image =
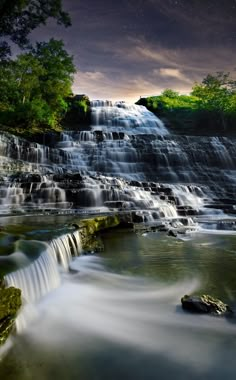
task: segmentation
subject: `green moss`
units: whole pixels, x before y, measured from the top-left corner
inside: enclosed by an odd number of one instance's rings
[[[120,224],[120,220],[118,216],[114,215],[115,216],[101,216],[89,219],[84,219],[77,221],[73,221],[73,224],[79,228],[80,229],[86,230],[87,235],[91,235],[99,231],[117,226]]]
[[[21,298],[21,290],[13,287],[9,287],[11,288],[5,288],[0,289],[0,345],[4,343],[14,328],[14,322],[22,303]]]
[[[103,244],[100,238],[96,236],[96,232],[97,233],[103,230],[116,227],[120,224],[120,219],[116,214],[111,216],[101,216],[89,219],[85,219],[73,222],[73,225],[80,229],[80,233],[82,246],[83,250],[91,252],[91,251],[96,252],[103,250]]]

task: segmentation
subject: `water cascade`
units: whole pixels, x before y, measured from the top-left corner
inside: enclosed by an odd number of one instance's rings
[[[2,213],[21,212],[35,210],[62,212],[78,209],[100,209],[105,207],[107,211],[117,209],[135,210],[140,209],[155,210],[162,217],[181,215],[228,212],[235,213],[236,181],[236,145],[234,140],[223,137],[212,137],[180,136],[170,135],[161,120],[142,106],[134,105],[127,105],[123,102],[118,102],[113,105],[110,101],[93,101],[91,104],[92,124],[89,130],[81,131],[64,131],[52,146],[45,146],[3,133],[0,136],[0,166],[2,174],[0,181],[0,207]]]
[[[43,245],[44,249],[40,252],[39,257],[28,265],[20,269],[5,276],[4,280],[7,286],[13,286],[21,289],[24,299],[28,302],[35,302],[52,290],[58,287],[60,283],[59,264],[64,270],[68,270],[69,264],[72,260],[72,258],[80,255],[82,249],[81,247],[79,231],[75,231],[53,239],[49,244],[38,242],[39,247]]]

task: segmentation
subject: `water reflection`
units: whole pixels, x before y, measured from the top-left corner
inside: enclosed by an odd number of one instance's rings
[[[117,234],[107,233],[103,235],[105,246],[105,251],[104,255],[110,268],[123,273],[148,276],[167,282],[174,282],[186,277],[196,277],[201,278],[201,287],[200,291],[213,294],[213,296],[222,298],[230,302],[235,302],[236,298],[236,236],[229,234],[220,235],[212,234],[212,231],[197,232],[191,235],[190,240],[181,240],[178,235],[178,238],[169,237],[163,233],[134,234],[120,230],[115,233]]]

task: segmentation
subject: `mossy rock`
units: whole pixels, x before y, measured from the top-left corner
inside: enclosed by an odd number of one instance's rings
[[[0,289],[0,345],[4,343],[7,339],[11,332],[13,332],[15,319],[20,308],[22,304],[21,297],[21,290],[13,287],[5,288]]]
[[[120,219],[116,214],[111,216],[101,216],[89,219],[84,219],[77,221],[73,221],[73,226],[77,227],[80,230],[81,242],[83,250],[89,252],[101,252],[103,249],[103,245],[100,238],[95,235],[97,233],[106,229],[117,227],[120,223]]]
[[[187,295],[181,298],[182,307],[186,310],[191,312],[200,313],[204,313],[216,315],[231,315],[234,313],[233,312],[228,305],[224,303],[220,300],[216,298],[211,297],[210,295],[204,295],[206,294],[198,296],[196,295],[191,296]]]
[[[115,216],[101,216],[90,219],[85,219],[81,220],[77,223],[73,223],[78,226],[81,229],[86,229],[87,234],[91,234],[90,235],[94,234],[99,231],[110,228],[118,226],[120,224],[120,220],[118,216],[114,215]]]
[[[84,240],[83,245],[83,249],[85,253],[96,253],[103,252],[104,250],[104,245],[100,236],[91,235],[93,236],[88,236],[86,240]]]

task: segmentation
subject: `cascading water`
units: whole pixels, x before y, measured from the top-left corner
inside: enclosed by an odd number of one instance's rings
[[[5,276],[4,280],[7,286],[13,286],[22,290],[22,294],[27,302],[35,302],[41,298],[50,291],[59,286],[60,282],[60,277],[58,263],[64,270],[68,270],[69,265],[73,257],[79,256],[82,250],[80,240],[80,236],[79,231],[74,231],[74,232],[63,235],[54,239],[48,244],[37,242],[38,248],[43,245],[42,251],[37,259],[27,266]]]
[[[164,125],[162,121],[149,111],[144,106],[132,105],[128,105],[124,102],[116,102],[113,106],[112,103],[104,104],[104,102],[96,101],[91,102],[92,122],[93,127],[92,128],[93,131],[101,131],[105,134],[106,133],[117,133],[122,132],[127,135],[144,134],[164,135],[168,134],[168,132]]]
[[[96,100],[91,102],[92,124],[88,131],[64,131],[61,135],[61,139],[51,147],[29,142],[7,134],[0,134],[0,165],[2,172],[0,187],[0,205],[2,213],[36,210],[72,212],[76,209],[103,208],[107,211],[117,209],[133,210],[142,209],[156,210],[163,217],[180,215],[199,214],[222,212],[235,213],[236,179],[236,145],[233,140],[222,137],[191,137],[170,135],[161,120],[142,106]]]

